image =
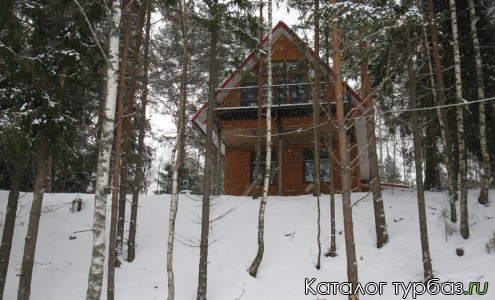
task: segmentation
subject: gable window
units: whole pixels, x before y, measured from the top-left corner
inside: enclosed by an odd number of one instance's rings
[[[272,152],[271,157],[270,175],[269,180],[269,184],[272,185],[276,184],[276,174],[277,170],[275,152]],[[261,152],[260,159],[260,171],[258,175],[258,181],[263,183],[266,166],[266,152]],[[251,182],[254,181],[255,176],[256,162],[256,152],[252,152],[251,155]]]
[[[309,89],[307,76],[308,72],[307,62],[303,60],[286,60],[282,61],[276,61],[272,62],[273,88],[273,104],[291,104],[308,102]],[[265,63],[264,68],[264,80],[266,85],[267,72],[267,68]]]
[[[315,182],[314,161],[314,151],[309,149],[303,150],[304,164],[304,183],[310,183]],[[325,183],[330,183],[330,166],[329,153],[325,148],[320,151],[320,159],[319,168],[320,178],[320,182]]]
[[[241,91],[241,105],[244,106],[257,106],[257,99],[258,87],[256,82],[246,82],[241,86],[243,87]]]

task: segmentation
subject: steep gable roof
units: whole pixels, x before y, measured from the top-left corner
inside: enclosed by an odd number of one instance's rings
[[[222,103],[227,93],[222,93],[221,91],[236,87],[243,78],[242,74],[247,71],[251,70],[255,66],[259,59],[259,49],[255,48],[250,53],[241,64],[239,68],[234,72],[220,85],[215,94],[218,103]],[[311,62],[316,62],[316,53],[293,31],[284,22],[280,21],[272,30],[272,46],[277,43],[282,36],[286,37],[294,44],[300,46],[300,49],[304,56]],[[205,103],[195,115],[192,120],[194,126],[200,130],[204,135],[206,132],[206,119],[208,103]],[[347,90],[351,97],[351,99],[356,106],[360,105],[363,101],[361,98],[353,89],[346,85]],[[320,67],[324,68],[334,79],[335,77],[335,72],[326,64],[320,61]],[[268,38],[268,34],[262,41],[264,50],[267,50]],[[216,141],[217,137],[214,137],[214,141]],[[222,146],[222,153],[223,151],[223,144]]]

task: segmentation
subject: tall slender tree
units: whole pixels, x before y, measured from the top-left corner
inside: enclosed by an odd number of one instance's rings
[[[211,19],[209,24],[210,34],[210,62],[209,69],[208,92],[207,126],[206,133],[205,167],[204,167],[203,190],[202,204],[201,227],[200,253],[198,279],[197,300],[203,300],[207,299],[207,274],[209,237],[210,219],[210,209],[212,189],[211,190],[214,171],[212,167],[212,163],[214,151],[213,137],[215,112],[214,110],[216,105],[215,93],[217,82],[217,54],[218,32],[220,24],[220,17],[218,0],[214,0],[210,2],[209,7]],[[222,147],[219,143],[216,147]]]
[[[320,5],[319,0],[315,0],[314,35],[314,43],[315,59],[313,71],[314,79],[313,102],[313,117],[314,139],[314,172],[315,176],[313,176],[314,180],[314,192],[316,197],[317,207],[317,243],[318,251],[317,256],[316,269],[320,269],[321,265],[321,220],[320,197],[321,192],[320,189],[320,55],[320,14],[319,7]]]
[[[430,26],[435,72],[437,80],[438,94],[438,116],[440,127],[444,151],[444,160],[447,170],[448,188],[451,218],[450,219],[452,223],[457,221],[456,205],[455,207],[456,195],[455,180],[453,164],[453,156],[451,148],[451,133],[448,126],[445,106],[446,102],[445,89],[443,77],[442,64],[441,64],[437,30],[435,23],[435,13],[433,4],[433,0],[428,0],[428,17],[430,24]]]
[[[129,159],[130,155],[130,148],[132,117],[134,116],[134,112],[136,89],[138,77],[137,75],[138,67],[141,63],[140,58],[140,54],[142,38],[142,31],[144,24],[144,20],[146,13],[146,5],[141,3],[138,19],[136,33],[136,40],[133,49],[133,55],[131,65],[131,71],[126,114],[124,118],[123,117],[124,122],[121,166],[120,171],[119,206],[119,213],[117,231],[117,253],[122,255],[125,220],[125,216],[127,201],[127,189],[128,179],[127,181]]]
[[[87,299],[98,299],[101,297],[103,276],[104,270],[103,266],[105,258],[105,238],[106,216],[106,204],[108,188],[108,181],[113,140],[118,82],[119,59],[120,53],[119,49],[120,37],[120,25],[122,12],[121,8],[121,4],[119,0],[112,0],[111,17],[111,22],[108,58],[103,51],[108,67],[107,90],[107,96],[105,100],[105,113],[101,129],[101,135],[99,143],[99,150],[95,192],[94,224],[93,225],[93,247],[91,263],[88,279]]]
[[[420,127],[418,119],[416,91],[416,83],[414,67],[411,31],[410,25],[408,25],[406,30],[407,32],[407,38],[406,36],[408,58],[407,65],[409,98],[410,96],[412,115],[412,127],[413,133],[414,153],[416,172],[416,179],[418,203],[419,219],[421,243],[423,267],[424,271],[424,278],[425,282],[433,278],[433,275],[427,228],[427,218],[425,204],[425,199],[423,181],[423,173],[420,131]]]
[[[263,194],[261,199],[258,220],[258,248],[256,256],[248,271],[251,276],[256,277],[260,265],[264,254],[265,212],[267,202],[271,169],[271,115],[272,93],[272,52],[271,54],[272,46],[271,47],[272,39],[272,0],[268,0],[268,29],[269,27],[267,46],[267,57],[266,61],[267,65],[267,89],[266,112],[266,148],[264,177]]]
[[[125,24],[123,49],[122,50],[122,59],[120,73],[121,71],[117,101],[117,112],[115,140],[113,166],[111,204],[110,230],[109,237],[109,245],[107,281],[107,300],[114,300],[115,284],[115,268],[117,263],[118,265],[116,254],[116,244],[117,236],[116,236],[118,208],[120,170],[121,164],[121,146],[123,126],[124,98],[126,71],[128,62],[127,57],[129,46],[131,22],[132,22],[132,6],[130,6],[126,13]]]
[[[139,123],[138,144],[137,152],[136,173],[133,188],[129,229],[128,246],[128,261],[132,262],[135,258],[136,235],[137,231],[137,217],[139,197],[142,181],[144,178],[144,173],[143,154],[145,145],[144,142],[146,123],[147,96],[148,92],[148,82],[149,60],[150,37],[151,25],[151,18],[152,6],[151,1],[147,1],[146,32],[144,46],[144,56],[143,63],[144,67],[143,74],[143,90],[141,96],[141,103]]]
[[[335,23],[332,23],[331,30],[331,36],[333,52],[333,67],[335,74],[335,92],[336,106],[337,124],[339,147],[339,154],[341,169],[342,201],[344,224],[344,232],[346,248],[347,272],[348,282],[351,283],[351,295],[348,297],[352,300],[358,299],[358,295],[354,294],[358,283],[358,269],[356,257],[355,244],[353,225],[351,199],[351,182],[349,152],[347,131],[344,108],[343,89],[343,84],[341,71],[340,52],[340,38],[339,29]],[[336,22],[337,16],[335,13],[331,15],[332,22]],[[330,0],[330,5],[335,5],[337,0]]]
[[[188,10],[186,0],[179,0],[181,34],[183,42],[183,62],[182,66],[180,90],[179,118],[176,142],[172,154],[172,164],[173,168],[172,177],[172,189],[170,205],[169,228],[167,251],[167,265],[168,287],[168,300],[173,300],[175,297],[175,285],[173,267],[173,254],[175,234],[175,225],[178,208],[178,199],[179,195],[178,186],[178,176],[181,163],[180,158],[180,148],[185,138],[185,133],[184,129],[185,125],[185,113],[181,112],[184,109],[187,96],[188,72],[188,60],[189,56],[188,49]]]
[[[28,228],[25,240],[24,250],[18,289],[18,300],[29,300],[31,293],[31,284],[33,269],[35,252],[41,214],[42,201],[43,199],[47,165],[49,150],[47,142],[42,142],[40,149],[38,160],[38,168],[35,183],[33,199],[29,220]]]
[[[14,233],[15,223],[18,205],[19,195],[21,186],[22,176],[25,164],[23,155],[19,152],[14,159],[13,167],[12,165],[13,173],[9,193],[3,229],[2,239],[0,247],[0,300],[3,299],[4,290],[6,281],[11,250]]]
[[[486,120],[486,110],[484,102],[479,102],[479,122],[480,142],[480,146],[482,157],[482,174],[480,192],[478,200],[479,203],[484,205],[488,204],[488,192],[491,176],[490,157],[487,143]],[[480,100],[485,98],[483,74],[483,65],[476,25],[477,19],[474,0],[468,0],[469,5],[471,37],[473,45],[475,57],[476,65],[477,93]]]
[[[259,51],[258,72],[258,79],[257,102],[257,132],[255,150],[256,150],[255,165],[253,181],[253,199],[257,199],[257,195],[259,186],[260,166],[261,152],[262,126],[262,116],[263,94],[263,41],[263,1],[260,1],[259,21],[260,25],[259,24],[260,29],[258,51]]]
[[[460,231],[463,238],[467,239],[469,235],[468,209],[467,204],[467,196],[468,192],[467,187],[467,156],[465,144],[464,123],[464,108],[461,104],[456,107],[457,139],[458,144],[460,188]],[[459,38],[457,24],[457,17],[455,0],[449,0],[450,6],[454,55],[455,85],[455,92],[457,103],[462,104],[463,103],[462,94],[461,68],[459,45]]]
[[[368,158],[370,166],[371,189],[373,196],[373,202],[375,222],[375,229],[377,244],[377,248],[380,248],[387,244],[389,239],[387,230],[385,212],[383,202],[383,198],[380,185],[381,181],[378,162],[376,144],[375,124],[373,95],[372,94],[371,80],[368,68],[369,66],[369,58],[367,42],[365,40],[365,29],[361,25],[359,29],[361,37],[359,44],[361,59],[361,81],[362,93],[364,100],[364,106],[366,110],[366,124],[368,140]],[[360,4],[365,1],[359,0]]]

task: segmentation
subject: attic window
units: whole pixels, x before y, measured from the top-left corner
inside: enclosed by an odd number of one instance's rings
[[[241,91],[241,98],[242,106],[257,106],[257,96],[258,90],[257,83],[255,82],[245,82],[242,87],[243,87]]]

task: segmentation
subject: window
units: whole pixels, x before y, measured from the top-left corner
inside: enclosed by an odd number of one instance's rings
[[[272,62],[273,88],[273,104],[288,104],[308,102],[309,89],[307,77],[308,69],[306,61],[302,60],[300,61],[276,61]],[[264,66],[264,84],[266,84],[267,72],[266,63]]]
[[[241,92],[241,98],[242,106],[257,106],[257,97],[258,89],[257,85],[259,85],[255,82],[247,82],[243,84]]]
[[[269,183],[270,185],[274,185],[276,182],[276,174],[277,170],[275,153],[273,152],[272,151],[271,158],[270,174]],[[258,180],[259,182],[263,182],[264,178],[264,174],[266,166],[266,152],[261,152],[260,159],[260,172],[258,175]],[[254,181],[255,176],[256,162],[256,152],[252,152],[251,155],[251,181]]]
[[[305,183],[311,183],[315,181],[314,174],[314,151],[307,149],[303,151],[304,161],[304,179]],[[320,161],[319,168],[320,178],[320,182],[329,183],[330,181],[330,166],[329,153],[325,148],[320,151]]]

